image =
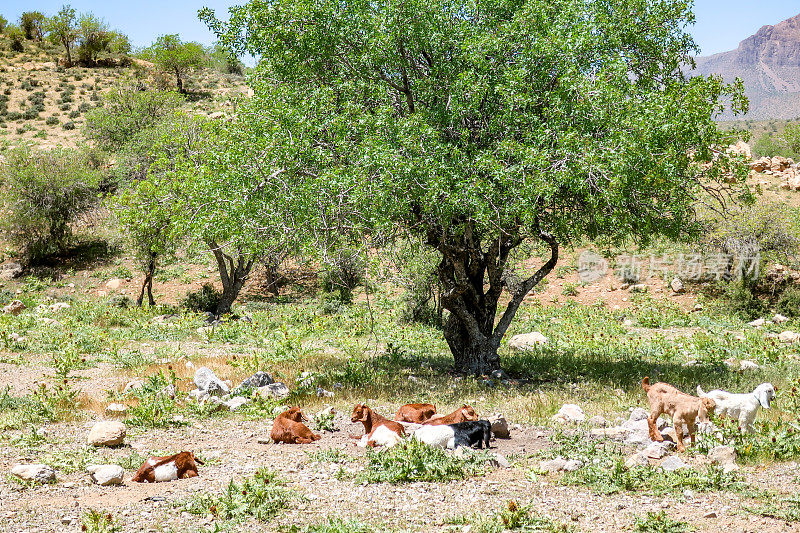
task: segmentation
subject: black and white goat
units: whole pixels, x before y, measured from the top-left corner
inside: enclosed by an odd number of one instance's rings
[[[414,432],[414,438],[431,446],[450,449],[454,449],[461,446],[483,448],[490,448],[491,424],[486,420],[479,420],[436,426],[422,426]]]

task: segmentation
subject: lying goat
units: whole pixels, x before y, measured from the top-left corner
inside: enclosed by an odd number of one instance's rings
[[[399,442],[399,439],[405,436],[405,428],[398,422],[390,420],[375,412],[364,404],[358,404],[354,408],[351,418],[351,422],[361,422],[364,426],[365,436],[361,437],[364,446],[374,447],[377,446],[391,446]],[[388,434],[390,433],[396,434],[396,438]],[[357,435],[353,438],[359,438]]]
[[[401,406],[395,417],[395,420],[401,422],[405,422],[417,424],[421,424],[430,419],[436,414],[436,408],[434,405],[425,403],[414,403]]]
[[[474,409],[470,406],[465,404],[454,412],[447,415],[436,415],[422,424],[428,425],[439,425],[452,424],[471,421],[478,421],[478,416]]]
[[[488,449],[491,433],[491,423],[486,420],[479,420],[443,425],[425,425],[414,432],[414,438],[431,446],[450,449],[454,449],[461,446],[484,448]]]
[[[711,398],[700,398],[683,393],[673,386],[662,382],[650,385],[649,376],[642,379],[642,386],[647,395],[650,406],[650,413],[648,419],[649,439],[660,442],[665,440],[656,427],[656,421],[662,413],[672,416],[677,439],[677,449],[682,452],[686,450],[683,441],[684,425],[688,431],[692,445],[694,445],[697,426],[698,422],[702,423],[708,421],[708,413],[714,409],[715,403]]]
[[[147,482],[151,483],[198,477],[198,469],[197,465],[204,465],[203,461],[195,457],[192,452],[183,451],[175,455],[160,457],[151,457],[144,462],[131,479],[134,482]]]
[[[271,438],[276,443],[280,442],[292,444],[308,444],[320,439],[321,436],[312,432],[303,422],[308,420],[303,414],[299,407],[292,407],[275,418],[271,432]]]
[[[759,408],[770,409],[770,402],[775,398],[775,389],[771,383],[762,383],[750,393],[737,394],[721,390],[712,390],[706,394],[698,384],[697,391],[699,397],[712,399],[716,404],[714,411],[717,416],[730,418],[738,420],[741,428],[745,433],[753,432],[753,423],[758,413]]]

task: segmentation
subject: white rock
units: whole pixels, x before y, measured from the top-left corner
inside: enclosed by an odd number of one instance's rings
[[[124,476],[124,469],[118,465],[89,465],[86,469],[94,483],[102,486],[117,485],[122,484]]]
[[[42,464],[19,464],[12,468],[11,473],[18,478],[28,481],[34,481],[40,483],[48,483],[55,480],[55,472],[50,466]]]
[[[567,462],[564,458],[559,457],[554,459],[540,462],[540,469],[546,472],[557,472],[562,471]]]
[[[638,466],[648,466],[649,462],[645,454],[640,452],[634,454],[627,458],[625,462],[625,466],[630,469]]]
[[[759,318],[748,323],[749,326],[754,327],[760,327],[764,326],[766,322],[764,318]]]
[[[589,424],[596,427],[606,427],[611,425],[603,416],[597,415],[593,415],[588,421]]]
[[[282,382],[278,382],[265,386],[257,388],[257,392],[261,397],[270,398],[284,398],[289,396],[290,392],[289,388]]]
[[[94,424],[89,433],[87,439],[88,445],[99,446],[116,446],[122,444],[126,435],[126,428],[124,424],[118,421],[101,421]]]
[[[623,320],[622,325],[626,327],[629,327],[633,326],[634,323],[633,322],[630,318],[626,318],[624,319]]]
[[[786,343],[795,343],[800,341],[800,334],[792,331],[787,330],[780,333],[778,337],[781,342]]]
[[[685,290],[684,284],[680,278],[676,277],[671,280],[670,286],[673,292],[678,293],[683,293]]]
[[[778,313],[773,317],[772,321],[777,324],[785,323],[786,322],[790,320],[789,318],[783,315]]]
[[[586,417],[582,409],[577,404],[564,404],[558,412],[557,414],[552,417],[552,420],[564,423],[580,423],[585,421]]]
[[[760,366],[756,363],[752,361],[747,360],[744,360],[740,361],[740,368],[743,370],[756,370],[760,368]]]
[[[23,268],[21,264],[15,262],[11,262],[0,265],[0,280],[7,281],[15,278],[20,276],[23,272]]]
[[[572,459],[574,460],[569,460],[563,465],[562,470],[569,472],[575,471],[583,467],[583,461]]]
[[[115,278],[110,280],[104,285],[107,289],[116,291],[120,288],[123,282],[123,280],[118,278]]]
[[[642,283],[637,283],[639,284],[634,284],[630,286],[629,290],[631,291],[629,292],[634,292],[643,293],[648,291],[649,289],[647,285]]]
[[[127,414],[128,408],[125,404],[117,403],[113,403],[106,406],[105,411],[105,415],[111,417],[123,417]]]
[[[198,389],[212,395],[222,396],[231,392],[227,384],[226,384],[217,377],[212,370],[206,367],[201,367],[195,372],[194,383]]]
[[[726,472],[736,470],[739,468],[736,462],[736,450],[731,446],[716,446],[709,451],[708,456],[709,460],[714,464],[721,465]]]
[[[144,384],[144,382],[140,380],[133,380],[129,382],[128,382],[123,389],[123,394],[127,393],[136,389],[137,389],[141,388]]]
[[[631,411],[629,417],[629,421],[633,421],[646,420],[649,414],[644,408],[638,407]]]
[[[688,465],[681,459],[677,456],[670,456],[663,461],[660,466],[664,471],[669,472],[688,467]]]
[[[55,303],[50,306],[50,310],[53,312],[57,312],[71,308],[71,304],[64,302],[58,302],[56,303]]]
[[[667,441],[663,442],[654,442],[647,447],[643,452],[646,457],[653,459],[660,459],[668,455],[669,451],[669,447],[666,443]]]
[[[240,396],[236,396],[226,401],[222,404],[231,411],[236,411],[244,405],[250,402],[250,400],[246,398]]]
[[[498,468],[510,468],[511,466],[510,462],[503,455],[499,453],[495,453],[492,460]],[[462,446],[458,449],[463,448]]]
[[[548,344],[548,339],[542,334],[538,332],[531,332],[529,333],[521,334],[513,336],[509,341],[509,346],[511,349],[524,352],[533,350],[537,346]]]

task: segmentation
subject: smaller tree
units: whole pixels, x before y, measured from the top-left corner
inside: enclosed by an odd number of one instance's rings
[[[78,36],[78,27],[76,24],[76,11],[68,5],[64,5],[56,15],[47,19],[45,25],[50,40],[55,43],[59,43],[65,48],[67,59],[67,66],[72,66],[72,48]]]
[[[10,152],[0,170],[0,184],[3,190],[0,196],[0,209],[4,214],[0,223],[0,231],[10,242],[19,247],[29,263],[36,263],[51,254],[64,251],[70,243],[72,236],[71,224],[96,203],[98,198],[98,186],[101,180],[100,173],[91,165],[86,153],[70,149],[55,149],[48,151],[36,151],[25,145]]]
[[[79,45],[78,52],[80,60],[84,63],[90,65],[95,65],[98,54],[108,51],[112,42],[114,35],[109,29],[105,22],[90,13],[81,14],[78,24]]]
[[[781,137],[781,140],[788,150],[791,155],[796,157],[796,156],[800,155],[800,124],[791,124],[786,126],[785,130]]]
[[[20,26],[27,40],[38,41],[42,41],[44,34],[44,25],[46,18],[41,12],[35,11],[21,13],[20,22]]]
[[[24,52],[24,34],[21,28],[15,25],[7,26],[6,33],[9,38],[9,46],[12,51],[19,52]]]
[[[3,33],[5,30],[8,22],[1,14],[0,16],[0,33]]]
[[[243,75],[245,70],[245,66],[234,53],[219,44],[217,44],[209,49],[208,54],[211,65],[214,69],[224,74],[232,74]]]
[[[194,42],[182,42],[177,34],[160,36],[151,46],[142,51],[141,56],[145,59],[153,62],[160,71],[174,75],[176,79],[176,85],[179,92],[185,93],[184,80],[189,73],[204,66],[207,61],[205,51],[201,44]]]

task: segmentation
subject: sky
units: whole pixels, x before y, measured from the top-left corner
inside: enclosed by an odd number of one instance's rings
[[[113,28],[121,31],[129,36],[133,45],[139,47],[148,45],[160,35],[179,32],[183,40],[196,41],[209,45],[214,41],[214,36],[196,16],[198,8],[206,6],[215,10],[220,18],[227,19],[227,7],[243,4],[246,0],[143,0],[129,1],[111,0],[71,0],[69,4],[79,12],[91,12],[103,19]],[[774,24],[800,13],[800,0],[695,0],[696,25],[688,29],[700,46],[702,55],[708,55],[734,49],[741,40],[754,33],[763,25]],[[36,9],[48,15],[56,13],[65,0],[0,0],[0,14],[10,21],[17,21],[21,12]]]

